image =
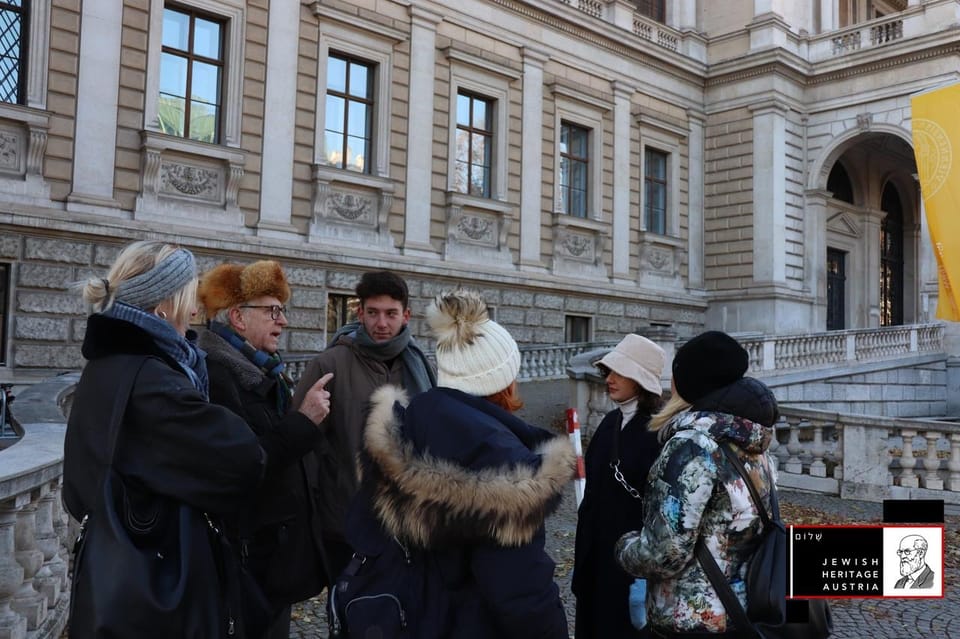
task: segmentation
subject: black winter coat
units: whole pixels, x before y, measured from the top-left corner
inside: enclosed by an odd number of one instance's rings
[[[621,409],[615,409],[604,417],[590,441],[585,456],[586,484],[584,496],[579,508],[575,549],[575,561],[571,588],[576,597],[576,639],[635,638],[649,637],[649,630],[638,631],[630,623],[628,602],[629,588],[634,579],[617,565],[614,553],[614,545],[622,534],[643,527],[643,500],[632,497],[614,477],[614,472],[610,465],[614,437],[622,422]],[[642,495],[646,485],[647,475],[660,450],[656,434],[647,430],[650,415],[637,413],[619,433],[619,466],[626,482]]]
[[[419,549],[426,549],[429,581],[442,582],[446,600],[425,602],[428,626],[419,628],[418,639],[568,639],[568,628],[557,585],[553,580],[555,565],[545,551],[544,518],[555,509],[575,467],[575,457],[566,436],[559,437],[528,424],[486,400],[447,388],[435,388],[416,396],[405,409],[406,395],[394,386],[385,386],[374,393],[361,458],[364,479],[360,496],[373,495],[371,507],[388,533]]]
[[[96,314],[89,317],[82,352],[88,360],[73,398],[64,441],[63,498],[68,512],[78,520],[93,510],[102,496],[101,487],[109,460],[108,430],[119,379],[137,373],[120,427],[114,464],[135,519],[145,521],[157,515],[156,530],[169,530],[163,519],[178,511],[169,505],[183,503],[217,518],[237,512],[260,483],[267,459],[254,434],[237,414],[207,401],[176,363],[159,350],[146,332],[130,323]]]
[[[220,336],[208,330],[203,330],[197,344],[207,352],[211,402],[224,406],[243,418],[256,435],[267,454],[267,466],[264,480],[247,504],[240,516],[228,522],[227,531],[246,556],[249,567],[273,606],[279,609],[318,594],[329,582],[322,550],[321,529],[317,506],[319,495],[317,462],[313,450],[320,433],[318,427],[299,411],[290,411],[282,417],[277,408],[279,387],[275,379],[270,378]]]

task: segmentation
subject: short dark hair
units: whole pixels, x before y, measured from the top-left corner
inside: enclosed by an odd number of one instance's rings
[[[385,270],[365,272],[356,287],[356,294],[362,305],[366,299],[377,296],[386,295],[393,299],[401,302],[404,309],[409,306],[409,294],[407,285],[403,278],[391,271]]]

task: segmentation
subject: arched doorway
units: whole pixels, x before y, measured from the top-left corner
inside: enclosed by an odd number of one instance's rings
[[[911,146],[901,137],[887,133],[865,132],[847,141],[836,151],[825,184],[828,193],[825,256],[825,281],[826,329],[831,330],[897,325],[917,321],[920,316],[918,267],[919,245],[919,191],[914,178],[917,169]]]

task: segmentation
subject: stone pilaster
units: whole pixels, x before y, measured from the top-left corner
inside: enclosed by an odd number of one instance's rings
[[[705,204],[704,171],[699,169],[704,166],[704,138],[705,118],[700,114],[688,111],[689,130],[688,147],[689,157],[688,164],[691,169],[688,173],[689,177],[688,186],[688,247],[687,251],[688,267],[688,287],[692,289],[703,289],[705,285],[704,268],[704,212]]]
[[[776,284],[786,282],[786,195],[787,191],[786,174],[786,121],[787,107],[776,100],[769,100],[750,107],[753,114],[753,259],[753,269],[754,282],[762,284]]]
[[[614,127],[613,136],[614,146],[612,238],[613,279],[629,280],[631,240],[630,229],[631,151],[633,144],[631,133],[631,96],[635,89],[620,82],[613,82],[614,98]]]
[[[548,58],[543,51],[524,46],[523,53],[522,157],[521,175],[522,179],[520,221],[520,266],[542,268],[540,245],[541,245],[543,128],[543,66]]]

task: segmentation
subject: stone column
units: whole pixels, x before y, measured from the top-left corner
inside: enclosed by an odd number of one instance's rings
[[[820,10],[820,33],[824,33],[835,30],[839,27],[839,18],[838,14],[839,4],[837,0],[820,0],[819,4]]]
[[[63,575],[68,569],[59,554],[61,544],[53,524],[53,502],[58,495],[50,490],[50,486],[45,486],[42,490],[36,516],[37,529],[36,534],[36,541],[38,549],[43,553],[43,564],[35,579],[35,583],[40,593],[45,597],[48,609],[52,609],[60,598]]]
[[[865,307],[867,314],[863,327],[870,328],[876,328],[880,326],[880,280],[881,248],[880,239],[882,222],[886,214],[883,210],[867,209],[864,212],[864,233],[861,246],[864,258],[864,268],[862,273],[864,280]]]
[[[36,630],[46,615],[47,601],[34,586],[34,579],[43,564],[43,553],[37,548],[36,537],[36,503],[29,503],[19,510],[15,527],[15,558],[23,569],[24,577],[19,589],[14,595],[12,606],[15,610],[26,617],[28,630]]]
[[[630,238],[630,221],[631,165],[630,158],[633,141],[631,134],[631,96],[635,89],[616,80],[613,84],[614,102],[613,160],[614,165],[613,178],[612,251],[613,279],[629,280],[631,243]]]
[[[11,606],[13,597],[23,583],[24,571],[19,562],[15,560],[15,526],[18,508],[14,499],[0,503],[0,639],[25,639],[27,630],[27,623],[26,618],[18,614]]]
[[[679,0],[678,2],[668,3],[668,6],[675,6],[675,17],[673,21],[668,24],[680,30],[697,30],[697,0]]]
[[[409,9],[411,17],[409,89],[407,127],[407,138],[405,218],[405,228],[403,252],[407,254],[430,256],[435,255],[435,250],[430,241],[430,228],[432,205],[432,175],[435,84],[436,36],[437,24],[442,20],[442,16],[418,5],[411,5]]]
[[[688,110],[689,131],[688,168],[688,287],[692,289],[703,289],[705,285],[704,260],[705,189],[704,184],[705,167],[704,140],[705,119],[702,114]],[[679,228],[674,228],[671,232],[679,237]],[[673,224],[680,224],[677,219]]]
[[[75,210],[96,207],[119,207],[113,195],[116,151],[122,15],[114,0],[85,0],[81,6],[76,112],[72,184],[72,192],[68,197],[68,209]]]
[[[523,50],[523,78],[521,172],[520,243],[520,266],[544,269],[540,254],[543,171],[542,161],[543,145],[543,66],[548,58],[546,53],[538,49],[525,46]]]
[[[822,330],[826,325],[827,288],[826,275],[826,239],[827,201],[831,194],[826,190],[812,189],[805,192],[806,202],[804,220],[804,273],[805,285],[814,299],[814,306],[812,310],[812,330]]]
[[[260,190],[260,215],[257,225],[257,234],[295,239],[296,231],[291,223],[296,111],[300,7],[299,2],[271,2],[269,6],[269,24],[267,38],[263,141]]]
[[[753,255],[754,282],[766,284],[784,283],[786,278],[786,157],[786,117],[788,110],[785,105],[775,100],[769,100],[750,107],[753,114]]]

